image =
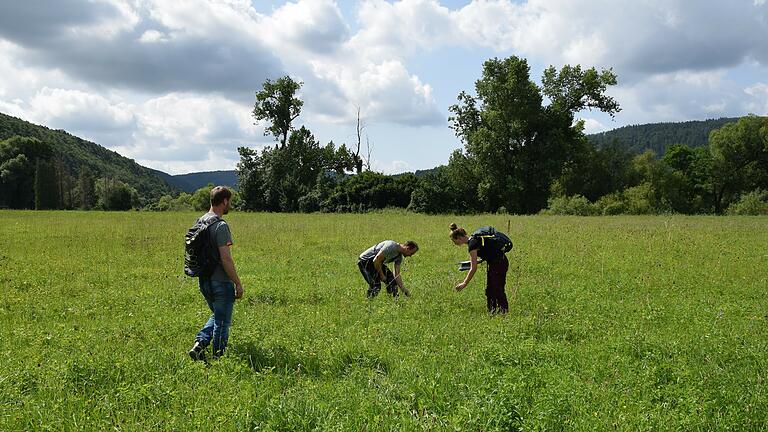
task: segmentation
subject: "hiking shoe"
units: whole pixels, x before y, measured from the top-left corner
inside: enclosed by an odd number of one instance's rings
[[[222,349],[215,351],[213,354],[213,359],[216,360],[220,359],[224,354],[224,349]]]
[[[193,346],[188,353],[190,357],[193,361],[204,361],[206,360],[204,351],[206,346],[200,341],[195,341]]]

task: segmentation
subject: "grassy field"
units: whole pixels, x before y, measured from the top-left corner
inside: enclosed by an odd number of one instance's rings
[[[702,217],[510,217],[498,215],[462,217],[386,213],[358,215],[229,214],[235,242],[233,254],[247,294],[236,304],[227,357],[209,366],[189,361],[186,351],[209,314],[193,280],[182,275],[182,237],[197,214],[21,212],[3,211],[0,220],[0,430],[463,430],[482,431],[533,430],[768,430],[768,218]],[[485,314],[484,267],[465,291],[456,294],[451,288],[463,277],[454,263],[466,259],[466,249],[450,244],[447,225],[454,221],[470,230],[488,223],[508,232],[514,241],[507,287],[511,312],[503,318]],[[417,240],[422,250],[404,263],[404,277],[415,296],[395,300],[384,295],[367,302],[364,283],[355,265],[357,255],[372,244],[384,239]]]

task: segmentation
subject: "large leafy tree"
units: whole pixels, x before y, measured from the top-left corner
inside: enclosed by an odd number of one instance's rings
[[[566,196],[580,195],[591,201],[595,201],[601,197],[610,193],[617,192],[630,185],[630,173],[632,154],[625,148],[614,141],[602,148],[598,148],[584,138],[580,147],[563,167],[562,174],[552,186],[552,192],[557,195]]]
[[[280,143],[274,147],[266,147],[261,152],[245,147],[239,148],[240,160],[237,166],[238,183],[242,208],[248,210],[287,211],[305,210],[313,211],[319,208],[318,184],[325,185],[327,176],[331,173],[340,176],[355,167],[356,159],[344,144],[337,148],[332,141],[325,146],[321,146],[307,127],[293,129],[292,122],[299,116],[303,103],[296,95],[302,84],[286,76],[274,82],[266,80],[261,91],[256,93],[256,102],[253,113],[256,120],[266,120],[270,123],[264,134],[272,134]],[[329,189],[323,185],[322,190]]]
[[[711,157],[708,147],[693,148],[683,144],[677,144],[669,146],[661,161],[672,169],[672,187],[668,189],[669,200],[673,210],[682,213],[692,213],[711,212],[713,205],[710,177],[711,167]]]
[[[711,187],[714,203],[714,209],[716,213],[720,213],[743,192],[748,192],[757,188],[768,186],[768,118],[759,117],[751,115],[742,118],[734,123],[730,123],[721,128],[711,132],[709,142],[709,147],[711,158]]]
[[[298,211],[301,198],[313,192],[319,180],[333,172],[337,175],[342,175],[347,171],[353,169],[354,162],[349,151],[343,145],[338,148],[331,142],[322,147],[307,128],[303,127],[292,132],[284,148],[266,147],[260,154],[254,150],[246,148],[239,148],[241,158],[238,167],[238,181],[244,208],[250,210],[285,211]]]
[[[359,175],[352,176],[338,183],[332,192],[321,204],[322,210],[339,212],[356,211],[364,211],[374,209],[380,209],[388,207],[406,208],[412,200],[412,195],[418,186],[419,181],[414,174],[409,173],[396,176],[390,176],[370,171],[365,171]],[[417,211],[425,211],[420,207]]]
[[[295,81],[289,76],[285,76],[273,81],[267,79],[263,85],[262,90],[256,93],[256,101],[252,114],[257,121],[266,121],[268,125],[265,129],[264,135],[273,135],[280,143],[281,150],[286,146],[289,133],[293,130],[292,123],[300,114],[303,102],[295,95],[303,83]]]
[[[237,165],[238,188],[242,198],[242,207],[247,210],[264,210],[264,187],[265,187],[263,175],[264,170],[263,161],[257,150],[246,147],[239,147],[238,150],[240,156],[240,160]]]
[[[95,186],[95,179],[93,174],[89,168],[86,166],[81,169],[79,174],[78,181],[79,204],[81,209],[88,210],[94,207],[96,203]]]
[[[5,206],[12,208],[35,208],[35,186],[36,168],[39,162],[43,162],[47,169],[52,172],[52,168],[45,164],[53,158],[53,151],[51,145],[34,138],[29,138],[16,136],[0,142],[0,207]],[[56,187],[54,179],[51,189]]]
[[[40,210],[47,210],[56,209],[58,204],[59,199],[56,174],[52,161],[48,159],[38,159],[36,164],[34,182],[35,209]]]
[[[107,177],[99,179],[95,183],[95,192],[98,198],[97,207],[103,210],[114,210],[123,211],[140,207],[140,198],[137,190],[122,181]]]
[[[584,70],[579,66],[565,66],[558,72],[553,66],[545,70],[540,87],[530,79],[530,68],[526,60],[514,56],[501,60],[495,58],[485,62],[482,76],[475,84],[476,97],[462,91],[458,97],[459,103],[449,108],[453,114],[449,119],[456,134],[464,142],[466,156],[479,180],[476,186],[476,196],[483,210],[492,211],[502,206],[511,211],[519,213],[530,213],[538,211],[546,205],[551,183],[561,172],[564,165],[577,151],[583,140],[583,132],[580,124],[574,124],[574,115],[584,109],[597,109],[612,115],[620,110],[618,103],[605,93],[608,86],[616,84],[616,78],[611,70],[597,71],[593,68]],[[544,106],[544,95],[550,103]]]

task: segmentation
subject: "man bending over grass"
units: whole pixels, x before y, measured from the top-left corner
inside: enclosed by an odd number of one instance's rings
[[[208,225],[202,235],[209,235],[210,247],[214,263],[211,271],[199,276],[199,288],[212,314],[201,330],[197,333],[194,345],[189,352],[189,356],[194,360],[205,360],[205,349],[212,341],[213,355],[215,359],[224,354],[228,339],[234,302],[243,297],[243,287],[236,271],[230,248],[233,243],[228,224],[221,217],[229,212],[232,193],[226,187],[218,186],[211,190],[210,200],[211,206],[209,212],[202,216],[198,221]]]
[[[405,287],[402,281],[400,270],[403,257],[408,257],[414,255],[418,250],[418,245],[413,241],[407,241],[404,245],[391,240],[385,240],[371,247],[365,251],[359,256],[358,265],[360,271],[369,286],[367,293],[367,298],[373,298],[380,292],[382,281],[386,284],[387,292],[394,297],[398,296],[398,287],[406,296],[410,296],[410,292]],[[394,262],[395,275],[390,271],[385,264]]]

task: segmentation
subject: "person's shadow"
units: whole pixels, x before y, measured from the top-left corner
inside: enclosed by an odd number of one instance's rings
[[[287,374],[322,375],[323,370],[322,363],[317,355],[313,354],[296,354],[285,347],[281,345],[266,347],[262,347],[258,346],[252,342],[246,342],[232,347],[232,355],[248,363],[253,370],[257,372],[269,370],[273,372]]]
[[[281,345],[262,347],[258,346],[253,342],[246,342],[232,347],[228,353],[249,364],[255,372],[270,371],[274,373],[317,376],[336,377],[346,376],[353,368],[363,368],[372,370],[385,375],[389,373],[389,365],[387,361],[375,355],[368,353],[350,351],[342,352],[337,356],[325,362],[315,353],[295,353]]]

